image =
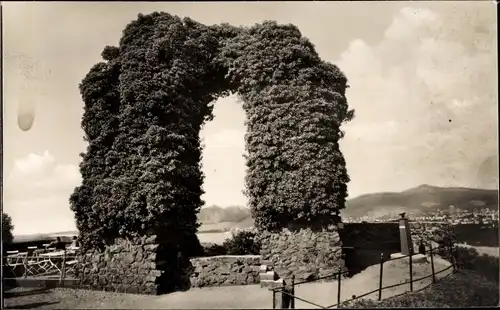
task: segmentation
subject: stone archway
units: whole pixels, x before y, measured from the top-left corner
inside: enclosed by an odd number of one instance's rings
[[[203,175],[200,165],[201,151],[199,132],[204,122],[212,118],[212,104],[219,97],[235,92],[242,99],[247,118],[246,148],[248,153],[247,162],[246,191],[257,229],[274,232],[293,222],[303,226],[313,222],[322,226],[337,222],[339,210],[344,207],[349,179],[338,143],[343,134],[339,126],[353,117],[345,98],[347,79],[337,67],[321,60],[314,47],[295,26],[266,22],[247,28],[234,27],[227,24],[208,26],[190,20],[158,12],[140,16],[125,28],[118,47],[106,47],[101,55],[105,61],[95,65],[79,85],[85,106],[82,124],[88,144],[80,169],[83,181],[70,198],[85,253],[79,272],[84,286],[115,290],[151,293],[181,289],[176,253],[183,253],[185,258],[194,255],[200,249],[196,236],[198,210],[204,204],[201,200]]]

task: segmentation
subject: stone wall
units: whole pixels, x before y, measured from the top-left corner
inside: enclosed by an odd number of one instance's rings
[[[340,236],[342,243],[345,262],[350,275],[356,274],[370,266],[379,263],[382,256],[388,258],[393,253],[397,253],[401,251],[399,226],[398,222],[390,223],[345,223],[344,227],[340,232]]]
[[[80,281],[80,287],[86,289],[101,290],[119,292],[147,294],[157,294],[186,288],[189,282],[189,275],[186,270],[190,269],[188,259],[183,259],[174,246],[169,247],[158,242],[156,235],[132,240],[116,239],[113,245],[108,246],[102,251],[96,250],[81,254],[78,258],[79,262],[76,267],[75,275]]]
[[[341,247],[341,243],[338,232],[334,230],[314,231],[310,229],[301,229],[293,230],[285,229],[280,232],[262,232],[259,237],[261,244],[261,253],[263,264],[271,264],[274,270],[280,278],[287,280],[294,274],[296,281],[302,281],[308,279],[314,279],[337,272],[340,269],[345,271],[345,265],[342,258]]]
[[[203,257],[190,259],[193,269],[190,278],[191,287],[223,286],[232,285],[246,285],[259,283],[259,271],[261,263],[261,257],[256,255],[245,255],[243,256],[223,256]]]
[[[400,251],[400,235],[398,222],[382,223],[371,223],[365,222],[363,223],[345,223],[344,228],[340,232],[340,236],[344,247],[350,247],[361,248],[367,250],[396,250]]]

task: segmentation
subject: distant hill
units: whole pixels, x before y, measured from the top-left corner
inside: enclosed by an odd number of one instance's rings
[[[13,243],[20,243],[27,242],[40,241],[55,240],[57,236],[64,237],[70,237],[78,235],[78,231],[63,231],[65,232],[49,233],[44,234],[22,235],[14,235],[14,238]]]
[[[420,214],[439,209],[447,210],[451,204],[456,208],[470,211],[485,208],[498,209],[498,190],[491,190],[468,188],[439,187],[428,185],[422,185],[402,192],[375,193],[362,195],[348,200],[346,209],[342,210],[342,216],[354,217],[369,216],[380,218],[397,216],[401,212]],[[250,209],[242,206],[220,207],[216,205],[202,208],[198,216],[198,220],[201,225],[199,232],[205,232],[226,231],[232,228],[248,228],[253,226]],[[23,242],[28,239],[30,240],[53,239],[58,235],[73,236],[76,231],[24,236],[14,236],[14,242]]]
[[[235,206],[221,207],[214,205],[213,206],[207,207],[201,209],[198,215],[198,219],[200,223],[205,224],[212,224],[224,222],[239,222],[249,217],[250,215],[250,211],[248,208],[241,206]]]
[[[362,195],[351,199],[347,201],[346,209],[342,210],[342,216],[347,217],[347,216],[357,218],[365,215],[378,218],[398,216],[399,213],[404,212],[416,214],[422,214],[439,209],[447,210],[451,204],[456,208],[470,211],[485,208],[498,209],[498,190],[491,190],[470,188],[438,187],[424,184],[401,192],[374,193]],[[213,206],[202,209],[199,217],[202,227],[222,227],[227,228],[234,227],[243,228],[250,227],[253,223],[249,209],[244,207],[232,207],[224,208]]]
[[[202,208],[198,216],[198,220],[201,225],[199,229],[200,232],[209,232],[226,231],[235,228],[248,228],[253,226],[253,220],[249,209],[242,206],[219,207],[214,205],[206,208]]]
[[[368,216],[380,217],[392,215],[396,215],[402,212],[421,214],[438,209],[447,210],[451,206],[464,210],[472,211],[485,208],[498,209],[498,190],[490,190],[469,188],[441,187],[426,185],[420,185],[420,186],[401,192],[376,193],[359,196],[349,200],[345,209],[341,215],[353,217]]]

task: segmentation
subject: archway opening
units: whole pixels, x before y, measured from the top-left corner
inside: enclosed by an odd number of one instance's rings
[[[244,194],[244,183],[246,166],[244,157],[245,151],[245,113],[242,107],[242,103],[235,94],[224,98],[220,98],[214,103],[213,120],[205,123],[200,132],[202,147],[202,171],[204,175],[203,186],[204,193],[201,198],[205,202],[199,215],[200,226],[198,235],[201,243],[221,243],[222,231],[229,229],[239,221],[238,212],[249,214],[245,209],[248,205],[247,198]]]

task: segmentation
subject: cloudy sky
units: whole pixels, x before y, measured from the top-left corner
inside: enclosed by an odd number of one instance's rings
[[[80,180],[78,169],[79,155],[85,148],[80,122],[83,108],[77,86],[93,64],[100,61],[100,53],[105,45],[116,45],[125,26],[141,12],[165,11],[180,16],[188,16],[207,25],[225,22],[237,25],[250,25],[267,20],[295,24],[312,41],[323,58],[336,64],[346,73],[351,87],[347,94],[350,106],[356,110],[356,119],[345,126],[346,136],[341,145],[352,181],[349,185],[350,196],[379,191],[399,191],[425,183],[440,186],[456,186],[497,188],[498,177],[497,140],[497,50],[496,9],[490,1],[473,2],[369,2],[212,3],[110,3],[55,3],[3,3],[4,149],[4,210],[12,216],[16,234],[73,230],[75,226],[67,199]],[[244,113],[235,97],[231,96],[216,103],[215,120],[207,125],[201,134],[205,144],[203,165],[206,176],[204,198],[208,205],[244,205],[247,201],[242,193],[245,169],[242,154],[244,150]],[[34,113],[35,117],[31,131],[20,131],[18,124],[18,115]]]

